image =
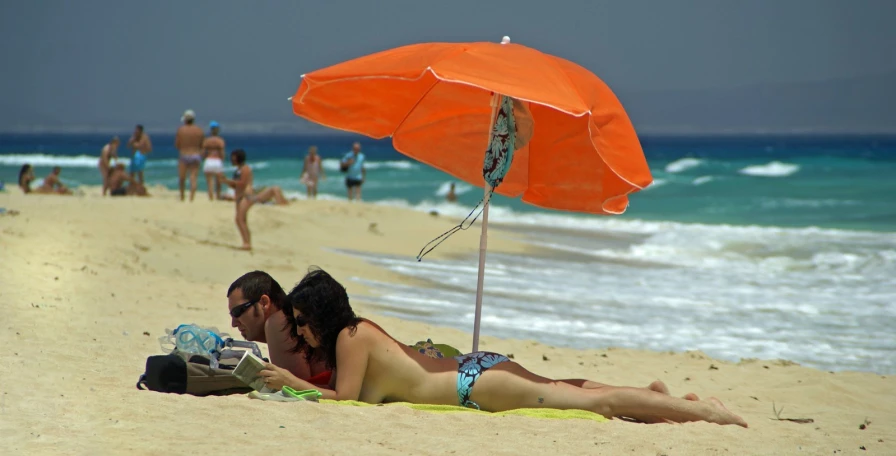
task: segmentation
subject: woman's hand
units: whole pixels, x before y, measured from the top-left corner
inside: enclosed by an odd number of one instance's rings
[[[270,363],[267,363],[264,370],[259,371],[259,375],[264,378],[265,384],[268,388],[275,390],[279,390],[284,386],[289,386],[296,385],[299,379],[287,370],[276,366]]]

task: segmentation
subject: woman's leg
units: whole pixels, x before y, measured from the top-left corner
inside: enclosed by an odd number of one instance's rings
[[[612,385],[603,384],[585,379],[561,379],[556,381],[572,385],[580,388],[589,389],[594,389],[606,387],[612,387]],[[647,386],[645,389],[668,395],[670,395],[669,390],[665,383],[659,380],[656,380]],[[688,393],[681,398],[693,401],[698,401],[699,397],[693,393]]]
[[[102,196],[106,196],[106,195],[108,191],[108,169],[104,169],[103,167],[100,167],[100,171],[102,180]]]
[[[220,179],[216,173],[214,176],[214,185],[215,197],[217,200],[221,200],[221,183]]]
[[[208,196],[210,201],[214,201],[214,187],[217,181],[217,176],[211,173],[205,172],[204,174],[207,185]]]
[[[273,198],[278,205],[287,205],[288,202],[283,195],[282,191],[279,186],[273,186],[265,189],[255,194],[255,198],[257,202],[265,203]]]
[[[243,242],[241,249],[246,250],[251,250],[251,243],[250,232],[248,227],[247,216],[252,204],[247,197],[244,196],[240,201],[236,203],[236,214],[235,221]]]
[[[588,389],[542,377],[530,372],[515,362],[504,362],[494,366],[482,374],[473,388],[471,399],[484,410],[499,411],[521,408],[548,408],[589,410],[607,417],[628,417],[650,423],[670,421],[675,422],[706,421],[721,424],[736,424],[746,427],[746,422],[726,409],[718,400],[702,401],[692,401],[672,397],[662,393],[641,388],[605,386],[600,388]]]

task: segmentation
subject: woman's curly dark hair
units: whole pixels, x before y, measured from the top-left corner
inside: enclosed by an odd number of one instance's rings
[[[293,335],[297,337],[297,344],[292,351],[301,353],[307,346],[307,342],[299,334],[294,315],[294,309],[299,311],[320,343],[318,348],[304,352],[309,363],[316,357],[324,361],[329,370],[336,367],[336,342],[339,333],[348,326],[353,334],[361,320],[354,312],[349,303],[349,299],[345,288],[324,270],[314,267],[309,271],[287,296],[283,308]]]

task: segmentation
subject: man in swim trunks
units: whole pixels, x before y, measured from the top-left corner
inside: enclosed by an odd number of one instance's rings
[[[223,161],[224,153],[226,146],[224,139],[219,135],[220,131],[220,127],[219,123],[215,121],[211,121],[209,125],[210,129],[210,136],[203,139],[202,145],[205,162],[203,166],[203,171],[207,183],[209,200],[212,201],[216,199],[221,200],[221,182],[217,175],[224,172]]]
[[[197,179],[199,170],[202,160],[202,145],[204,138],[204,132],[199,126],[195,125],[195,111],[187,109],[184,113],[181,119],[183,123],[177,130],[175,138],[175,148],[179,150],[178,172],[179,182],[180,200],[184,202],[185,196],[185,182],[188,172],[190,179],[190,202],[194,200],[195,194],[197,187]]]
[[[129,170],[131,178],[135,178],[142,186],[144,183],[144,171],[146,164],[147,156],[152,150],[152,145],[149,136],[145,134],[143,126],[138,124],[135,128],[134,132],[127,145],[133,152],[133,156],[131,161]]]
[[[103,184],[102,195],[105,196],[108,190],[108,176],[111,169],[111,161],[113,158],[118,159],[117,150],[120,144],[120,139],[116,136],[111,139],[102,149],[100,158],[98,164],[98,166]]]
[[[299,352],[292,351],[297,342],[290,332],[288,317],[282,310],[286,295],[280,285],[268,274],[262,271],[254,271],[242,275],[231,284],[227,292],[228,306],[232,327],[237,328],[244,339],[250,341],[266,343],[271,362],[275,365],[286,370],[296,377],[317,385],[328,385],[330,379],[331,371],[319,360],[309,363],[305,351]]]
[[[366,178],[366,169],[364,165],[365,157],[361,150],[361,146],[359,142],[355,142],[352,147],[352,151],[346,154],[341,160],[340,165],[346,174],[345,183],[347,189],[349,202],[354,199],[361,200],[361,188]]]

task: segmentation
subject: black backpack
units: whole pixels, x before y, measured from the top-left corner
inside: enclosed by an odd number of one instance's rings
[[[219,367],[211,368],[209,357],[177,351],[168,354],[149,356],[146,361],[145,371],[140,377],[136,385],[138,389],[155,391],[164,393],[187,394],[198,396],[244,394],[254,390],[232,374],[233,370],[240,359],[227,359],[219,361]]]

